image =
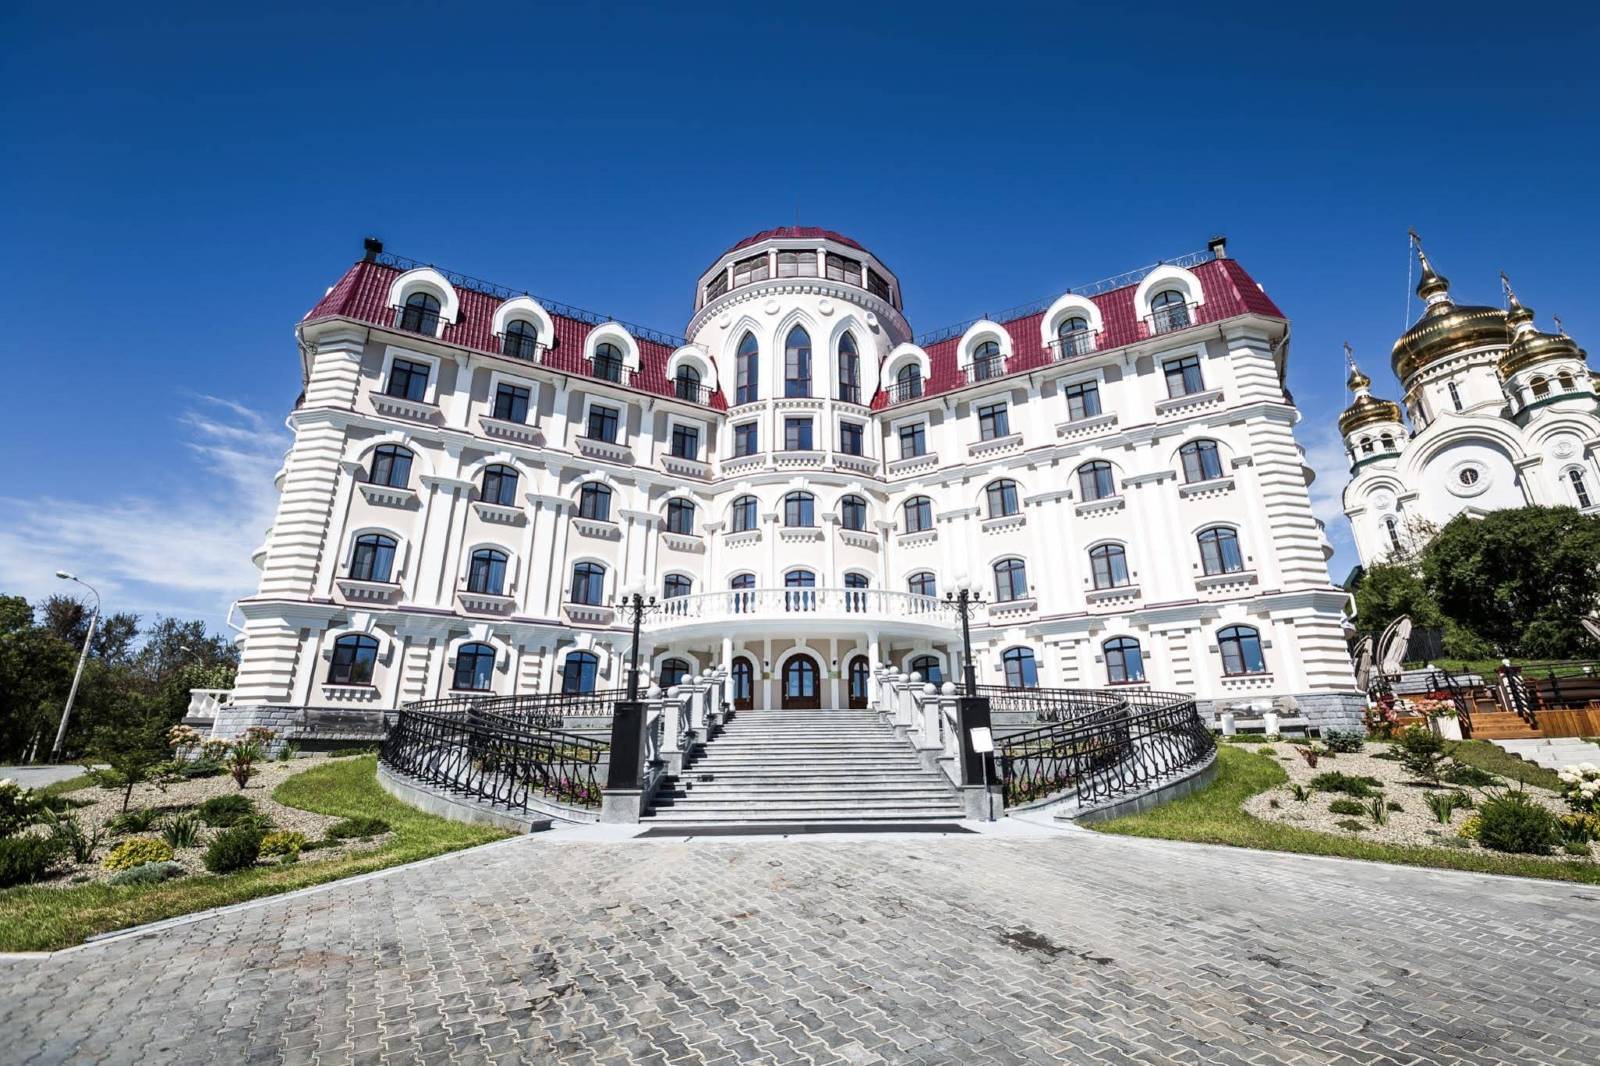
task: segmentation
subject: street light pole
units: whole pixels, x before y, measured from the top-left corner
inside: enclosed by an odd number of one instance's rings
[[[94,587],[65,571],[56,571],[56,577],[77,583],[89,589],[95,598],[95,605],[77,665],[74,677],[60,722],[51,755],[53,761],[59,761],[62,754],[65,736],[87,656],[89,652],[101,607],[100,596]]]
[[[652,595],[647,601],[640,591],[635,588],[624,590],[622,599],[617,603],[620,608],[631,615],[632,625],[632,643],[627,691],[627,698],[629,702],[637,701],[639,688],[638,680],[638,664],[642,618],[657,606],[657,599]]]
[[[970,639],[970,616],[973,610],[982,603],[981,598],[971,591],[968,585],[962,582],[957,593],[947,593],[947,601],[954,607],[960,618],[962,635],[964,678],[967,696],[974,698],[977,694],[976,676]]]

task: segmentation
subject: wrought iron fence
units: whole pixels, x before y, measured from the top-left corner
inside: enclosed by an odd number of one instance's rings
[[[529,725],[474,710],[461,714],[401,710],[380,747],[380,761],[391,770],[421,782],[515,810],[530,810],[530,799],[541,797],[576,806],[599,807],[601,800],[600,767],[609,753],[609,743],[558,730]]]
[[[887,391],[887,403],[892,405],[921,398],[924,394],[924,385],[923,380],[919,377],[895,383]]]
[[[1036,721],[1053,723],[1074,721],[1093,713],[1110,710],[1119,711],[1125,707],[1124,698],[1118,693],[1096,690],[1040,688],[1023,688],[979,685],[976,693],[989,699],[992,711],[1033,713]]]
[[[413,306],[390,305],[394,315],[394,327],[409,332],[433,336],[437,334],[441,317],[440,313]]]
[[[1151,335],[1160,335],[1187,328],[1195,323],[1190,304],[1184,303],[1159,308],[1145,317]]]
[[[517,724],[560,729],[570,719],[594,718],[611,714],[614,702],[625,698],[625,689],[617,688],[576,693],[528,694],[505,696],[461,694],[439,699],[406,703],[402,710],[441,714],[464,714],[473,711],[495,715]]]
[[[1098,346],[1098,331],[1084,329],[1072,331],[1061,335],[1050,342],[1053,361],[1063,361],[1092,353]]]
[[[1205,760],[1216,748],[1211,731],[1200,719],[1193,698],[1179,694],[1132,691],[1113,694],[1119,705],[1090,712],[1076,719],[1007,736],[997,743],[997,761],[1008,808],[1071,791],[1080,803],[1094,803],[1127,794]]]

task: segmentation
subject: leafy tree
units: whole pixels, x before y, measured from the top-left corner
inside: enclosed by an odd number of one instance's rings
[[[1397,616],[1410,615],[1415,626],[1422,628],[1434,628],[1444,624],[1443,616],[1426,587],[1418,567],[1403,563],[1379,563],[1366,568],[1354,591],[1356,606],[1356,623],[1361,632],[1371,634],[1375,639]]]
[[[124,788],[122,811],[127,811],[133,786],[152,777],[156,767],[168,759],[167,731],[172,723],[161,700],[142,694],[130,694],[119,701],[117,707],[97,724],[91,746],[92,755],[109,765],[111,781],[105,783]]]
[[[1421,554],[1424,584],[1445,616],[1492,645],[1503,656],[1558,657],[1580,654],[1589,642],[1577,620],[1600,606],[1600,519],[1565,507],[1527,507],[1493,512],[1478,520],[1461,514],[1447,524]]]

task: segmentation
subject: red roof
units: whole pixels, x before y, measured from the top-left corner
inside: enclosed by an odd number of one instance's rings
[[[721,255],[726,255],[739,249],[770,239],[827,239],[863,251],[868,250],[852,238],[824,228],[804,226],[781,226],[762,231],[745,238],[734,244]]]
[[[354,264],[331,290],[306,315],[304,321],[337,316],[384,326],[392,325],[395,315],[389,305],[389,289],[400,270],[365,259]],[[443,327],[441,341],[497,355],[501,350],[493,331],[493,316],[504,300],[472,289],[457,285],[459,304],[456,321]],[[592,377],[584,352],[585,340],[596,326],[588,322],[551,312],[555,335],[551,349],[541,353],[539,364],[577,377]],[[631,388],[664,396],[675,396],[674,384],[667,378],[666,365],[675,348],[657,341],[634,337],[640,353],[640,370],[631,377]],[[725,411],[727,401],[720,391],[712,391],[710,408]]]
[[[1202,286],[1206,301],[1195,309],[1194,325],[1204,325],[1248,313],[1280,318],[1286,317],[1235,259],[1213,260],[1190,268]],[[1148,324],[1138,315],[1134,300],[1137,282],[1089,298],[1100,311],[1103,329],[1098,339],[1097,350],[1106,350],[1138,342],[1151,336]],[[1042,342],[1041,323],[1044,311],[1038,311],[999,323],[1010,337],[1012,354],[1005,367],[1007,376],[1048,365],[1052,355]],[[922,395],[929,396],[958,389],[966,384],[962,374],[959,335],[926,346],[930,367]],[[875,410],[888,406],[888,395],[880,390],[871,403]]]

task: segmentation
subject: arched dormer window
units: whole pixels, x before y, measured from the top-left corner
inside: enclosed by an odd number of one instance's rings
[[[1121,588],[1130,584],[1125,550],[1120,544],[1104,544],[1090,550],[1091,573],[1094,589]]]
[[[1535,376],[1530,381],[1530,390],[1533,397],[1538,398],[1546,397],[1549,391],[1549,385],[1547,379],[1542,376]]]
[[[1573,489],[1578,507],[1585,509],[1591,507],[1591,500],[1582,471],[1574,468],[1568,471],[1568,477]]]
[[[596,378],[620,384],[624,379],[625,362],[622,351],[617,345],[607,341],[603,341],[596,345],[592,361],[593,374]]]
[[[1112,466],[1108,462],[1096,459],[1079,467],[1077,473],[1080,495],[1084,502],[1109,498],[1116,496],[1116,488]]]
[[[359,536],[355,542],[350,565],[349,577],[354,580],[386,583],[390,581],[397,545],[396,539],[382,534],[370,533]]]
[[[696,506],[690,501],[679,497],[668,501],[666,514],[668,531],[676,534],[691,535],[695,532]]]
[[[1220,630],[1218,634],[1218,644],[1222,659],[1223,675],[1230,676],[1266,673],[1266,668],[1258,629],[1244,625],[1233,625]]]
[[[454,690],[469,691],[490,691],[496,654],[492,646],[476,642],[462,645],[457,651],[453,685]]]
[[[898,402],[920,398],[923,394],[923,381],[920,366],[913,361],[900,368],[896,375],[893,401]]]
[[[758,501],[753,495],[743,495],[734,500],[730,508],[730,524],[732,532],[746,532],[758,529]]]
[[[569,654],[563,662],[562,673],[562,693],[571,695],[592,693],[596,690],[599,662],[598,658],[594,653],[586,651],[576,651]]]
[[[998,560],[992,567],[995,585],[995,602],[1008,602],[1028,598],[1029,592],[1025,561],[1015,557]]]
[[[752,333],[746,332],[739,342],[736,357],[736,404],[746,404],[759,399],[759,344]]]
[[[933,516],[931,500],[925,496],[915,496],[905,501],[902,506],[904,519],[904,532],[909,533],[924,531],[933,528]]]
[[[1004,373],[1004,362],[999,342],[991,339],[983,341],[974,347],[970,367],[970,381],[981,381],[1000,376]]]
[[[537,329],[534,325],[523,319],[513,319],[507,323],[502,338],[502,354],[515,358],[532,361],[536,358],[538,343]]]
[[[811,343],[809,335],[803,327],[796,325],[789,333],[785,343],[785,375],[784,396],[789,397],[808,397],[812,396]]]
[[[694,403],[700,403],[704,399],[701,375],[695,367],[686,364],[679,367],[676,372],[674,380],[674,388],[675,396],[679,399]]]
[[[502,595],[505,585],[508,557],[504,552],[490,548],[482,548],[474,551],[470,557],[467,592],[485,595]]]
[[[1185,483],[1195,483],[1219,479],[1223,477],[1223,469],[1218,447],[1214,440],[1200,440],[1186,443],[1179,450]]]
[[[1557,383],[1562,393],[1569,393],[1575,391],[1575,380],[1572,374],[1565,370],[1561,370],[1557,376]]]
[[[678,574],[668,574],[663,581],[663,597],[669,599],[686,597],[692,594],[692,579],[686,575]]]
[[[579,517],[597,521],[610,521],[612,494],[611,488],[599,482],[588,482],[581,487],[579,501]]]
[[[480,495],[482,502],[508,507],[517,506],[518,473],[511,467],[496,464],[486,468],[483,476]]]
[[[841,524],[844,529],[856,531],[865,531],[867,523],[867,504],[865,499],[858,495],[850,494],[840,498],[840,512]]]
[[[802,528],[815,526],[815,498],[811,493],[797,491],[787,494],[784,498],[784,526]]]
[[[363,634],[347,634],[335,640],[326,683],[333,685],[369,685],[372,681],[378,654],[378,642],[373,637]]]
[[[573,568],[569,599],[573,604],[597,606],[603,604],[606,569],[602,564],[586,561],[575,563]]]
[[[437,336],[440,317],[441,303],[432,293],[418,291],[408,296],[398,313],[396,326],[403,330],[433,336]]]
[[[859,352],[852,333],[847,331],[840,337],[837,354],[838,384],[837,400],[859,404],[861,400],[860,373],[860,361]]]
[[[1013,647],[1002,653],[1002,661],[1007,688],[1015,689],[1024,688],[1037,688],[1039,683],[1034,652],[1030,648]]]
[[[1015,481],[1008,479],[1002,479],[987,486],[985,493],[988,515],[992,519],[1016,515],[1020,509],[1018,487]]]
[[[1165,289],[1151,297],[1149,320],[1152,334],[1161,334],[1184,328],[1191,324],[1191,317],[1187,300],[1183,293],[1176,289]]]
[[[1244,570],[1244,564],[1236,532],[1228,527],[1219,526],[1206,529],[1197,535],[1204,575],[1214,575],[1240,572]]]
[[[937,581],[935,575],[930,571],[919,571],[910,575],[907,580],[908,590],[912,595],[932,597],[937,597]]]
[[[386,444],[378,447],[374,452],[368,478],[370,484],[381,486],[399,488],[407,487],[413,458],[411,451],[398,445]]]
[[[1102,646],[1108,681],[1112,684],[1125,684],[1143,682],[1146,677],[1139,640],[1128,637],[1119,637],[1106,641]]]
[[[1085,354],[1093,350],[1094,344],[1089,322],[1084,317],[1075,315],[1064,318],[1057,327],[1057,358],[1063,359]]]

